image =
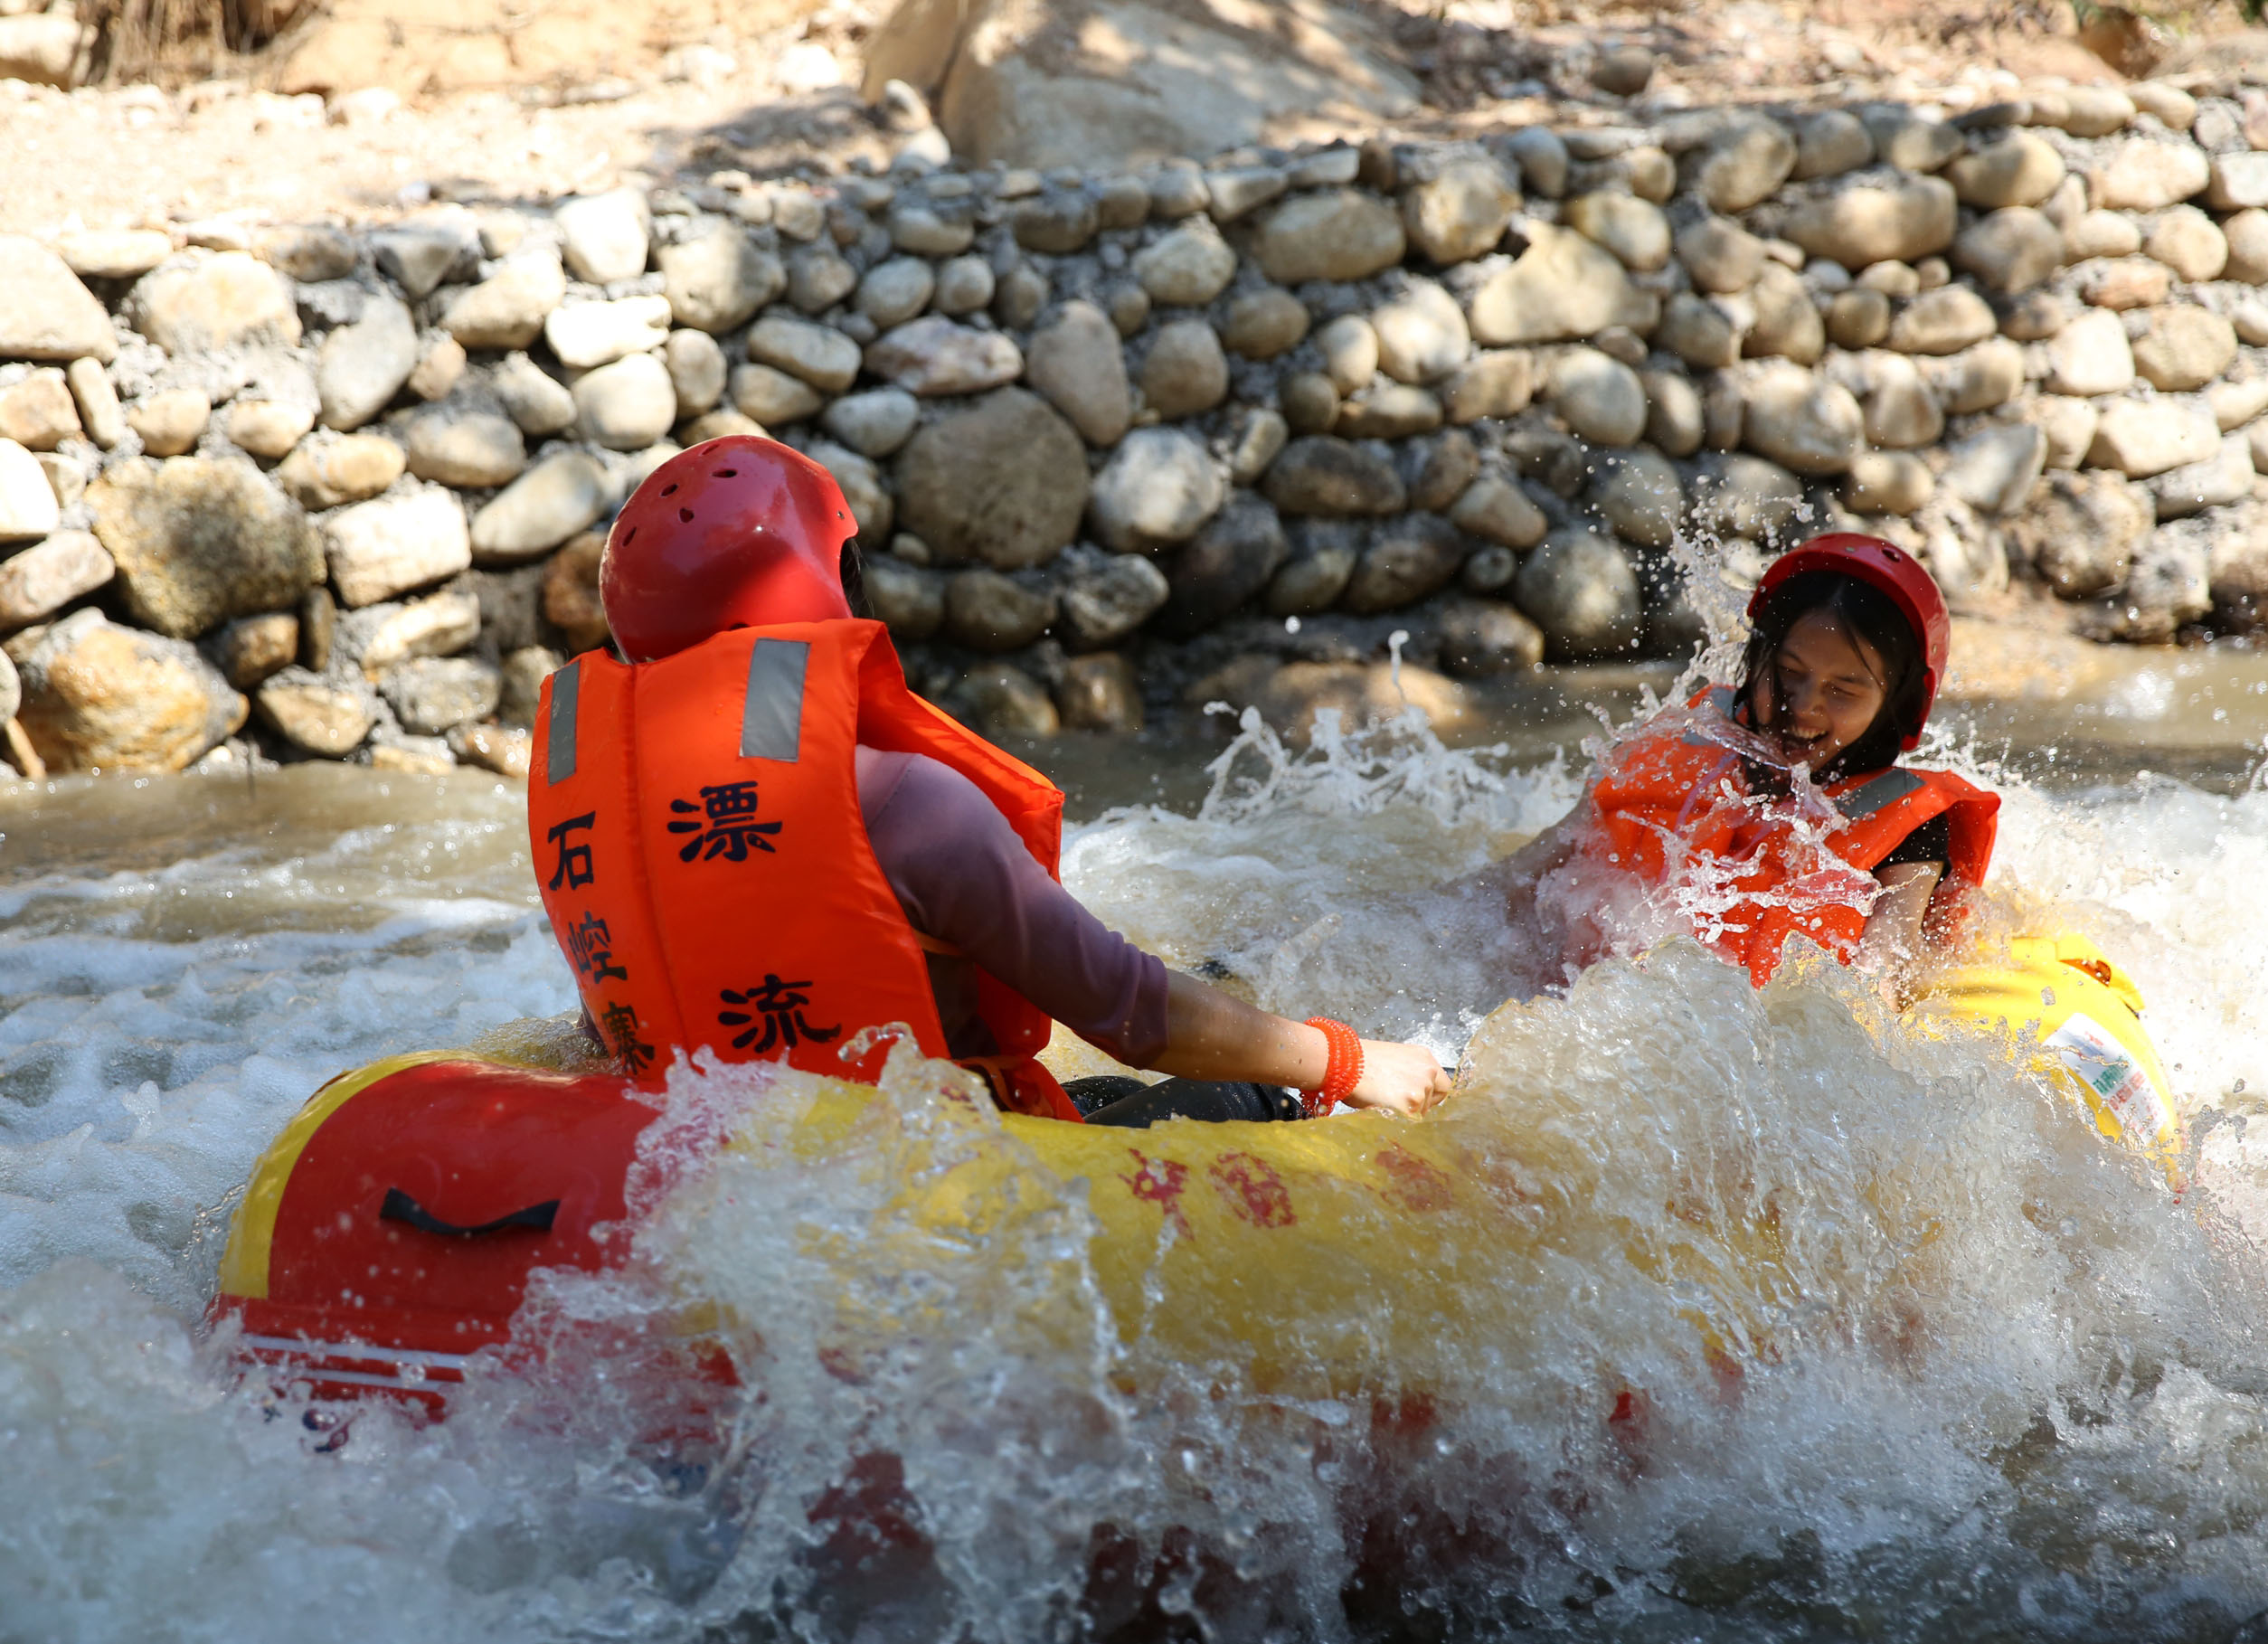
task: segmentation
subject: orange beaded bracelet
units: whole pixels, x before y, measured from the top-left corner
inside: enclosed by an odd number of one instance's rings
[[[1301,1103],[1309,1119],[1323,1116],[1350,1095],[1363,1076],[1364,1056],[1360,1036],[1347,1025],[1331,1018],[1309,1018],[1304,1025],[1318,1029],[1326,1036],[1328,1051],[1325,1078],[1318,1090],[1301,1091]]]

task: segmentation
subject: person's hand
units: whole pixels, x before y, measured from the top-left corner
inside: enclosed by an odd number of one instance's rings
[[[1363,1039],[1363,1069],[1361,1077],[1346,1101],[1352,1107],[1387,1110],[1410,1118],[1420,1117],[1451,1092],[1451,1077],[1433,1052],[1418,1044]]]

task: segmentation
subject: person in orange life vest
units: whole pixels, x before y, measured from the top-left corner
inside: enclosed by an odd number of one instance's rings
[[[542,696],[530,780],[530,832],[540,888],[594,1031],[634,1078],[658,1084],[674,1050],[789,1063],[816,1072],[877,1078],[886,1043],[842,1057],[865,1029],[902,1022],[925,1053],[979,1069],[1005,1108],[1066,1120],[1141,1126],[1164,1118],[1280,1119],[1326,1110],[1335,1100],[1418,1116],[1448,1091],[1437,1056],[1419,1046],[1360,1039],[1340,1023],[1279,1018],[1165,966],[1104,927],[1055,881],[1063,796],[1049,782],[910,693],[885,628],[854,612],[855,524],[832,476],[787,446],[734,435],[672,457],[642,483],[612,526],[600,567],[600,596],[619,657],[589,652],[551,676]],[[1122,1079],[1057,1083],[1035,1058],[1056,1020],[1125,1063],[1173,1075],[1156,1086]]]
[[[1765,982],[1791,936],[1803,934],[1849,963],[1885,972],[1895,993],[1907,969],[1948,939],[1961,896],[1983,881],[1994,841],[1999,798],[1948,773],[1901,767],[1898,756],[1917,745],[1946,666],[1951,623],[1941,594],[1924,569],[1893,543],[1848,533],[1816,537],[1773,562],[1747,608],[1752,628],[1739,687],[1714,689],[1659,715],[1609,753],[1577,807],[1498,868],[1513,917],[1578,968],[1623,940],[1659,935],[1683,925]]]

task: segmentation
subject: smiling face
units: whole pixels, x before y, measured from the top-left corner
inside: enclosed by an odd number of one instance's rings
[[[1830,614],[1814,611],[1796,619],[1774,653],[1762,660],[1752,692],[1751,711],[1754,724],[1777,741],[1789,763],[1819,771],[1869,730],[1885,704],[1885,665],[1878,652]]]

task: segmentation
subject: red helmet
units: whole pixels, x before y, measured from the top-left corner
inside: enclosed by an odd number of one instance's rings
[[[630,662],[646,662],[676,653],[730,628],[850,617],[841,583],[841,552],[858,527],[838,486],[826,468],[786,446],[761,437],[734,435],[704,442],[665,461],[638,487],[611,527],[600,570],[600,600],[613,637]]]
[[[1918,713],[1902,735],[1902,747],[1910,751],[1917,745],[1946,670],[1950,644],[1950,618],[1943,598],[1928,571],[1908,553],[1884,539],[1854,533],[1835,533],[1814,537],[1775,560],[1761,579],[1746,609],[1753,621],[1772,594],[1794,577],[1811,572],[1831,572],[1858,580],[1883,593],[1899,609],[1923,646],[1924,672]]]

